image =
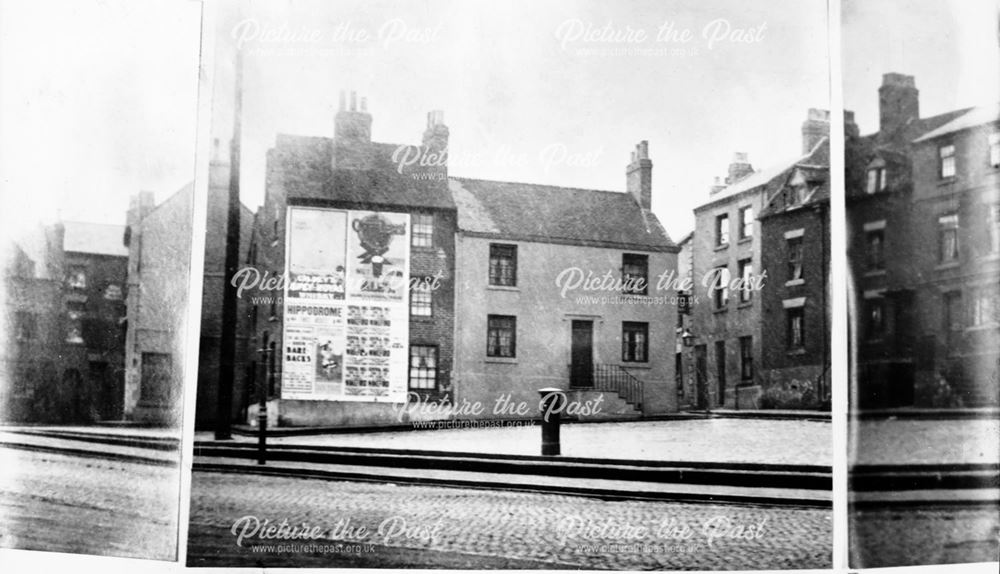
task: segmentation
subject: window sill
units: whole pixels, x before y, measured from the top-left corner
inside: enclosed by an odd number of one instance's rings
[[[435,245],[412,245],[410,246],[413,251],[428,252],[435,252]]]
[[[802,285],[805,283],[804,279],[799,278],[801,279],[795,279],[786,281],[785,284],[786,287],[790,287],[795,286]]]
[[[719,244],[715,245],[714,250],[714,251],[718,252],[723,251],[729,248],[730,244],[728,243],[724,243],[726,244]]]
[[[869,270],[864,273],[864,277],[872,277],[883,276],[887,275],[887,271],[884,269],[878,269],[876,270]]]
[[[487,357],[483,360],[487,363],[502,364],[517,364],[519,360],[515,357]]]
[[[807,352],[805,348],[799,348],[795,349],[789,350],[785,353],[790,356],[798,356],[807,354]]]
[[[487,287],[488,290],[504,291],[513,292],[518,292],[520,291],[519,287],[515,285],[513,286],[498,285],[488,284]]]
[[[737,309],[742,309],[749,308],[753,306],[753,301],[751,300],[752,301],[741,302],[737,305]]]
[[[713,314],[718,314],[725,313],[729,310],[728,309],[727,307],[721,307],[723,308],[713,309]]]
[[[941,177],[937,183],[938,186],[947,186],[955,184],[958,180],[958,176],[950,176],[946,177]]]
[[[960,265],[960,261],[952,261],[944,263],[940,263],[935,266],[935,271],[941,271],[958,268]]]
[[[631,362],[623,360],[620,367],[624,369],[638,369],[649,370],[653,368],[648,361],[642,362]]]
[[[753,239],[753,236],[746,236],[748,237],[743,237],[738,240],[738,244],[743,244],[752,243]]]
[[[431,315],[415,315],[411,314],[409,317],[411,321],[433,321],[435,316]]]
[[[1000,323],[987,323],[989,324],[975,325],[966,328],[963,332],[970,333],[980,332],[987,331],[991,331],[1000,328]]]

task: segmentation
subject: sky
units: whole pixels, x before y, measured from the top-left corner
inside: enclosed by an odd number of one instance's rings
[[[828,108],[826,3],[820,0],[560,2],[449,0],[223,3],[201,51],[202,4],[193,0],[92,0],[72,1],[0,2],[0,180],[5,228],[41,218],[123,223],[130,195],[150,189],[160,201],[194,178],[200,55],[205,57],[203,97],[212,97],[211,134],[226,144],[231,136],[233,46],[240,40],[246,54],[242,200],[253,209],[263,200],[264,156],[278,133],[331,136],[339,91],[352,89],[368,99],[376,142],[419,144],[428,111],[441,109],[451,132],[452,175],[624,191],[626,166],[635,143],[647,139],[653,163],[653,208],[675,239],[693,227],[692,209],[706,200],[713,176],[723,175],[734,151],[744,151],[758,170],[797,155],[807,108]],[[998,99],[995,0],[911,3],[900,0],[844,0],[844,98],[865,133],[875,129],[880,74],[893,71],[916,75],[924,116]],[[711,42],[705,36],[729,27],[728,39]]]
[[[28,2],[0,2],[0,192],[3,208],[0,216],[5,230],[54,218],[124,224],[129,197],[141,190],[153,191],[159,202],[194,178],[201,12],[201,4],[190,0],[100,0],[64,1],[40,0]]]
[[[636,143],[648,139],[653,168],[653,209],[676,239],[693,229],[692,208],[706,200],[714,176],[723,175],[735,151],[748,152],[752,163],[759,168],[799,155],[802,124],[809,108],[829,108],[826,2],[810,0],[747,3],[741,0],[532,2],[528,1],[427,0],[399,2],[289,2],[225,7],[217,20],[212,134],[225,144],[231,136],[235,44],[245,51],[241,188],[244,202],[253,209],[263,201],[266,150],[274,145],[276,133],[331,137],[339,91],[354,91],[367,98],[375,142],[419,144],[429,110],[442,110],[450,131],[449,174],[459,176],[624,191],[626,166]],[[593,54],[592,49],[621,49],[625,54]]]
[[[883,73],[896,72],[914,76],[918,90],[921,116],[931,116],[957,109],[1000,101],[1000,50],[998,46],[998,2],[994,0],[923,0],[917,3],[898,0],[843,0],[842,9],[844,100],[845,109],[854,110],[861,133],[871,133],[878,130],[878,91]]]

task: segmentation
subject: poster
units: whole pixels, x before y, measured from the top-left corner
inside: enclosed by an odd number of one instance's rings
[[[290,207],[288,211],[287,274],[284,321],[281,398],[285,399],[401,402],[405,400],[407,385],[409,240],[409,215],[397,213]]]

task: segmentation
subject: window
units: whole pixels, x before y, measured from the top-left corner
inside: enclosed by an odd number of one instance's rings
[[[729,217],[727,213],[716,217],[716,230],[715,228],[716,242],[716,246],[724,246],[729,244]]]
[[[752,206],[747,206],[740,209],[739,213],[740,221],[740,238],[743,239],[751,238],[753,235],[753,225],[754,221],[753,208]]]
[[[648,362],[648,323],[642,322],[622,322],[622,360],[625,362]]]
[[[794,307],[786,310],[787,322],[787,342],[788,348],[793,350],[804,348],[804,307]]]
[[[865,301],[865,334],[868,339],[878,339],[883,337],[885,333],[885,303],[883,298],[872,298]]]
[[[1000,319],[1000,314],[998,314],[998,290],[999,286],[990,286],[980,287],[974,291],[971,313],[973,326],[996,325]]]
[[[986,227],[987,241],[986,243],[989,253],[995,254],[1000,253],[1000,204],[989,205],[986,211]]]
[[[435,390],[437,387],[437,347],[425,345],[410,345],[409,388],[419,390]]]
[[[1000,167],[1000,133],[993,133],[989,135],[989,159],[991,167]]]
[[[675,384],[677,391],[678,398],[683,399],[685,395],[683,368],[683,353],[675,353]]]
[[[84,311],[82,303],[67,303],[66,340],[67,343],[80,344],[84,343],[83,334],[83,319]]]
[[[424,214],[416,213],[411,215],[411,222],[412,226],[411,233],[411,244],[415,247],[433,247],[433,215],[429,214]]]
[[[954,177],[956,173],[955,154],[955,145],[947,145],[939,148],[940,164],[940,177],[945,178]]]
[[[960,291],[944,292],[944,324],[946,335],[946,343],[950,346],[957,341],[957,334],[961,332],[964,328],[962,317],[962,300]]]
[[[866,263],[868,270],[880,270],[884,268],[884,230],[873,230],[866,233]]]
[[[623,292],[627,294],[639,294],[643,295],[647,294],[648,282],[648,256],[640,254],[627,254],[623,254],[622,267]]]
[[[69,269],[67,277],[67,285],[73,289],[86,289],[87,285],[87,277],[85,268],[81,266],[74,266]]]
[[[948,262],[958,260],[959,254],[959,244],[958,231],[959,219],[957,214],[950,214],[939,217],[938,222],[938,238],[939,262]]]
[[[788,281],[802,279],[803,275],[803,266],[802,262],[803,256],[803,245],[802,236],[787,238],[788,262]]]
[[[410,302],[410,312],[411,316],[432,316],[432,306],[433,296],[431,287],[433,279],[420,277],[411,279]]]
[[[124,297],[122,289],[119,285],[113,284],[109,284],[105,289],[103,297],[107,300],[117,301],[121,301]]]
[[[741,283],[739,294],[739,303],[747,303],[751,301],[753,292],[751,283],[753,271],[752,259],[745,259],[740,261],[739,262],[739,276]]]
[[[490,249],[489,274],[489,284],[497,286],[516,286],[517,282],[517,245],[491,244]]]
[[[516,357],[516,317],[512,316],[492,315],[488,315],[488,322],[487,347],[487,356],[492,357],[504,357],[511,358]]]
[[[751,336],[745,336],[739,338],[740,348],[741,381],[746,382],[752,382],[754,377],[753,368],[753,345]]]
[[[724,341],[716,341],[715,346],[717,385],[718,385],[717,400],[719,405],[723,405],[725,401],[726,381],[726,353]]]
[[[23,311],[17,311],[15,316],[16,324],[16,340],[21,341],[27,341],[35,339],[37,335],[37,317],[35,313]]]
[[[867,182],[866,189],[867,193],[872,194],[884,190],[887,186],[887,174],[884,167],[876,167],[868,170],[867,175]]]
[[[729,293],[730,274],[727,267],[719,267],[714,270],[716,274],[715,278],[717,282],[713,292],[713,297],[714,309],[719,310],[726,309],[728,305]]]

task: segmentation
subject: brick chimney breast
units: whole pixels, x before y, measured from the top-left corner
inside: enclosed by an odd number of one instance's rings
[[[725,181],[726,185],[732,185],[743,179],[754,172],[752,166],[749,162],[747,152],[735,152],[732,161],[729,166],[728,171],[728,175]]]
[[[886,136],[894,137],[899,134],[901,129],[911,121],[919,118],[919,92],[915,85],[915,80],[913,76],[896,73],[885,73],[883,77],[883,81],[879,91],[879,103],[880,133]]]
[[[810,153],[822,139],[829,136],[830,126],[830,112],[826,110],[811,108],[808,111],[806,120],[802,123],[802,154]]]
[[[345,93],[341,90],[339,100],[339,109],[335,117],[334,141],[338,145],[371,144],[371,133],[372,117],[367,111],[367,98],[361,98],[361,110],[358,110],[357,93],[352,91],[350,95],[350,109],[347,108]]]
[[[626,168],[626,189],[643,209],[651,209],[652,179],[652,162],[649,158],[647,139],[638,143],[631,155],[631,161]]]

